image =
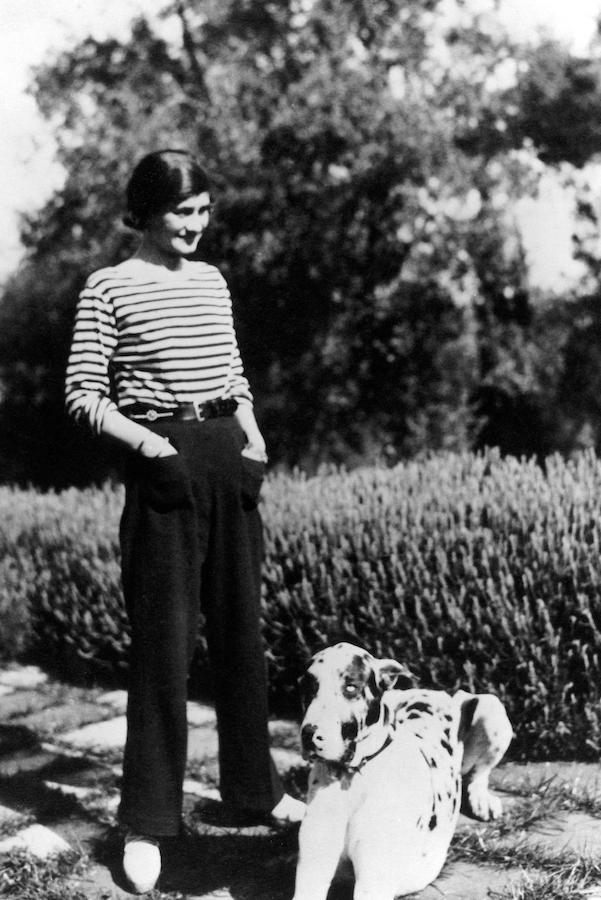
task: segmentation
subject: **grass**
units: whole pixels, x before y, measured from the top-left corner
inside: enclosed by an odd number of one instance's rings
[[[68,881],[75,874],[85,874],[88,862],[85,858],[75,853],[64,854],[52,859],[39,860],[24,852],[12,852],[3,857],[0,872],[0,897],[12,900],[89,900],[89,895],[69,886]]]
[[[601,896],[601,864],[591,859],[580,857],[576,859],[560,859],[546,871],[525,873],[523,881],[513,885],[506,891],[496,892],[491,895],[491,900],[599,900]]]
[[[503,891],[490,894],[491,900],[586,900],[601,900],[601,862],[589,855],[547,844],[544,839],[533,840],[531,830],[537,827],[561,833],[561,818],[568,812],[580,811],[596,817],[601,813],[601,799],[591,794],[588,788],[574,785],[556,778],[541,779],[537,781],[524,778],[511,787],[512,801],[506,802],[504,817],[455,835],[448,860],[463,861],[505,869],[521,869],[521,876]]]

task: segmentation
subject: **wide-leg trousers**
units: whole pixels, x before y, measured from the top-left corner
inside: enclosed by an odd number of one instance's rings
[[[270,811],[284,794],[269,751],[266,669],[260,626],[262,530],[257,501],[263,474],[262,464],[240,455],[246,438],[233,416],[202,421],[153,423],[153,430],[169,438],[179,454],[157,459],[131,458],[126,478],[126,500],[120,527],[123,590],[131,628],[129,686],[120,821],[139,833],[158,836],[176,835],[180,828],[187,745],[186,703],[188,674],[198,635],[199,615],[202,608],[213,679],[219,742],[220,790],[224,802],[242,809]]]

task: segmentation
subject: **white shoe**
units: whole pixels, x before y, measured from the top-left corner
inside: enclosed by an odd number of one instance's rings
[[[288,794],[284,794],[281,799],[271,812],[271,816],[278,821],[283,822],[296,823],[303,820],[306,810],[306,803],[294,798]]]
[[[123,870],[134,893],[144,893],[154,889],[161,872],[161,857],[158,843],[154,838],[135,834],[128,834],[125,839],[123,858]]]

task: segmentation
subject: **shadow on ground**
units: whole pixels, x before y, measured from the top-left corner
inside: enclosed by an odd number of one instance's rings
[[[298,840],[298,826],[276,827],[264,825],[247,826],[219,823],[220,815],[223,822],[232,822],[221,804],[201,804],[196,812],[193,823],[181,837],[165,839],[161,843],[163,866],[158,888],[161,894],[176,893],[190,899],[221,892],[237,900],[289,900],[293,896]],[[103,841],[98,843],[92,854],[110,871],[112,879],[119,888],[127,890],[121,864],[122,843],[119,832],[115,830]],[[333,886],[327,900],[352,900],[352,885],[343,882]]]

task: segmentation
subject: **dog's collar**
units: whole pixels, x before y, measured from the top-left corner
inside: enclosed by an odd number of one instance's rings
[[[355,751],[352,758],[347,762],[329,763],[330,767],[341,773],[354,774],[360,772],[367,763],[381,754],[393,741],[393,728],[386,729],[383,742],[372,752],[365,755],[361,755]]]
[[[392,733],[388,732],[384,742],[375,752],[361,758],[357,763],[353,763],[348,766],[349,770],[353,772],[360,772],[366,763],[377,757],[379,755],[392,743],[393,739]]]

